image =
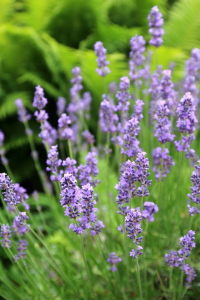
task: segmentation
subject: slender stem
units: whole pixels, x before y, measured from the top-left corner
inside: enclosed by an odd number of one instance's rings
[[[71,159],[73,159],[73,154],[71,145],[71,141],[69,139],[67,140],[69,153]]]
[[[136,260],[137,273],[137,277],[138,285],[140,296],[140,300],[143,300],[142,286],[141,285],[140,270],[138,261],[138,257]]]

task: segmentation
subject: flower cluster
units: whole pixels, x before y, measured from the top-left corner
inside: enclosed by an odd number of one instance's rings
[[[130,70],[129,74],[131,78],[135,83],[136,87],[140,87],[142,82],[141,82],[140,78],[143,77],[143,69],[140,68],[143,63],[145,59],[144,55],[143,55],[145,51],[145,41],[143,37],[141,36],[136,35],[135,37],[131,38],[130,42],[131,50],[129,55],[130,59],[129,64]]]
[[[97,219],[95,212],[98,210],[93,206],[97,203],[93,198],[93,189],[89,182],[81,188],[77,187],[77,182],[74,176],[69,173],[65,173],[61,181],[61,189],[62,187],[61,195],[61,199],[60,203],[65,209],[65,215],[71,219],[75,219],[77,222],[74,224],[70,224],[69,228],[71,228],[75,233],[80,234],[86,229],[90,229],[91,235],[95,235],[99,233],[104,226],[103,222]]]
[[[47,171],[51,171],[52,172],[52,176],[51,174],[50,178],[53,181],[60,181],[61,179],[61,174],[58,169],[61,165],[62,164],[62,160],[60,159],[58,159],[58,150],[57,152],[58,145],[54,145],[56,146],[51,146],[50,150],[48,152],[48,158],[46,162],[48,166],[46,169]]]
[[[116,112],[116,108],[111,102],[109,96],[105,95],[103,95],[103,101],[101,102],[100,109],[99,118],[100,116],[100,126],[102,131],[105,132],[109,132],[113,133],[117,131],[117,124],[119,120],[118,115],[114,112]]]
[[[8,224],[6,225],[3,224],[1,227],[1,230],[0,235],[2,239],[2,247],[10,248],[12,243],[11,239],[10,241],[11,236],[11,232],[10,227]]]
[[[24,107],[23,103],[21,99],[16,99],[15,102],[17,108],[18,114],[18,118],[20,122],[24,123],[30,119],[31,117],[31,115],[27,113],[26,109]]]
[[[196,204],[200,204],[200,165],[200,161],[198,161],[199,164],[197,165],[195,165],[195,169],[192,174],[191,176],[191,180],[193,185],[193,187],[191,187],[191,194],[186,195],[190,198],[191,202],[192,201]],[[200,210],[196,207],[191,207],[189,204],[188,206],[189,213],[192,217],[195,214],[199,214],[200,212]]]
[[[122,260],[121,258],[116,256],[115,252],[111,252],[113,253],[110,253],[108,260],[107,258],[107,263],[108,261],[111,265],[111,266],[110,270],[113,272],[116,272],[117,270],[117,266],[116,268],[117,263],[121,262]]]
[[[197,245],[194,242],[195,236],[195,232],[191,230],[186,235],[180,238],[180,245],[183,247],[178,251],[170,251],[169,254],[166,254],[165,257],[167,265],[173,267],[180,267],[185,273],[187,277],[186,278],[186,286],[190,287],[191,283],[194,279],[196,275],[194,271],[194,268],[189,266],[188,264],[185,264],[185,261],[189,256],[191,252],[192,248],[193,248]]]
[[[195,138],[194,133],[195,129],[195,125],[198,121],[195,115],[195,113],[196,109],[194,104],[194,100],[191,94],[192,93],[187,92],[183,97],[178,105],[177,110],[178,119],[176,125],[178,129],[181,133],[185,134],[180,141],[174,141],[177,151],[182,151],[186,152],[188,148],[190,148],[191,141],[192,142]]]
[[[169,151],[167,148],[162,149],[161,147],[156,147],[158,148],[153,149],[152,158],[153,156],[153,169],[152,169],[155,174],[155,176],[158,181],[160,180],[167,175],[170,171],[171,167],[175,164],[174,161],[170,155],[168,155]]]
[[[104,77],[108,74],[110,73],[110,69],[106,66],[109,64],[109,61],[106,60],[106,52],[107,52],[105,48],[103,47],[103,43],[99,41],[95,43],[94,48],[97,58],[96,60],[98,65],[98,69],[97,67],[96,71],[100,76]]]
[[[163,44],[163,40],[162,37],[164,33],[164,28],[163,30],[162,26],[164,22],[162,16],[162,15],[159,11],[158,7],[156,6],[154,6],[151,10],[150,14],[148,16],[149,24],[150,30],[149,28],[149,33],[150,33],[152,37],[149,43],[154,46],[157,47],[161,46]]]

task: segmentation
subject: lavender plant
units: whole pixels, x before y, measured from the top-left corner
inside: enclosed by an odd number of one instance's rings
[[[198,117],[197,113],[198,93],[199,49],[193,49],[191,58],[187,63],[185,77],[178,83],[174,83],[172,70],[159,67],[151,70],[149,58],[145,48],[146,42],[142,36],[136,35],[131,40],[129,70],[119,78],[108,83],[112,66],[108,68],[107,52],[102,42],[97,41],[94,46],[98,66],[96,70],[99,76],[106,77],[105,85],[110,87],[98,92],[103,97],[99,107],[98,129],[90,126],[92,98],[90,92],[85,92],[85,81],[78,66],[73,67],[69,103],[61,96],[57,102],[57,129],[51,126],[51,113],[48,113],[48,101],[41,86],[36,87],[33,101],[34,115],[40,127],[39,139],[46,149],[46,174],[41,167],[41,158],[34,141],[34,132],[30,127],[29,122],[31,115],[24,107],[22,100],[16,99],[16,104],[19,121],[24,124],[34,163],[44,191],[35,191],[31,196],[29,190],[17,183],[12,175],[12,168],[5,156],[4,141],[4,133],[0,130],[0,152],[2,167],[6,168],[0,175],[1,198],[3,207],[0,213],[1,229],[0,233],[3,257],[3,264],[0,269],[1,277],[0,295],[6,299],[132,299],[189,299],[191,294],[195,295],[199,270],[198,253],[196,247],[200,237],[198,229],[199,199],[199,165],[195,165],[191,178],[193,186],[189,195],[190,161],[184,158],[180,163],[180,151],[185,152],[187,158],[192,158],[192,164],[198,159],[195,153],[199,151],[198,144],[195,138],[198,133]],[[152,37],[149,43],[157,48],[163,44],[163,18],[156,5],[151,11],[148,18]],[[185,231],[189,232],[180,239],[181,250],[174,251],[178,237]],[[188,194],[190,202],[183,201]],[[195,203],[191,208],[191,201]]]

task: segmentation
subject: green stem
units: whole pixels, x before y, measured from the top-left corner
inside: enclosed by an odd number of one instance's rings
[[[137,277],[138,285],[140,296],[140,300],[143,300],[142,286],[141,285],[140,270],[138,261],[138,257],[136,260],[137,273]]]
[[[67,140],[69,153],[71,159],[73,159],[73,154],[71,145],[71,141],[69,139]]]

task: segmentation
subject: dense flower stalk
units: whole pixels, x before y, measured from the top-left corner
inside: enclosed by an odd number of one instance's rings
[[[189,147],[190,149],[190,145],[195,138],[194,133],[195,129],[195,125],[198,121],[195,115],[196,108],[195,107],[194,100],[191,94],[191,93],[187,92],[183,97],[178,105],[177,110],[178,118],[176,126],[181,133],[185,134],[180,141],[174,141],[177,151],[182,151],[186,152]]]
[[[149,15],[148,16],[149,24],[150,30],[149,28],[149,33],[150,33],[152,37],[149,42],[152,45],[156,47],[158,47],[162,45],[163,43],[163,41],[162,37],[164,33],[164,28],[163,30],[162,26],[164,22],[162,15],[159,11],[158,7],[156,6],[154,6],[151,10]]]
[[[198,161],[199,164],[194,166],[195,170],[193,172],[191,176],[191,180],[193,185],[194,186],[190,188],[191,190],[191,194],[186,195],[191,199],[189,200],[193,201],[196,205],[200,204],[200,161]],[[199,214],[200,212],[200,211],[197,206],[191,207],[189,204],[188,206],[189,213],[192,217],[195,214]]]
[[[35,89],[34,97],[32,106],[35,107],[40,110],[41,110],[45,107],[47,103],[47,99],[44,97],[44,93],[43,88],[42,88],[39,86],[38,85]]]
[[[169,154],[168,156],[169,150],[165,148],[158,147],[154,149],[152,154],[153,158],[153,171],[155,174],[155,176],[158,181],[165,177],[169,173],[172,166],[174,166],[175,163],[173,159]]]
[[[180,245],[183,247],[178,251],[170,251],[169,254],[166,254],[165,257],[167,265],[173,267],[180,267],[185,273],[187,277],[186,278],[186,286],[190,286],[192,281],[195,277],[196,275],[193,268],[186,264],[185,265],[185,260],[188,258],[191,253],[192,248],[196,247],[196,245],[194,241],[195,237],[195,232],[189,229],[188,234],[180,238]]]
[[[18,116],[19,121],[23,123],[27,121],[31,118],[31,115],[27,113],[26,109],[24,107],[23,103],[21,99],[17,99],[16,101],[15,99],[15,104],[17,108]]]
[[[109,132],[113,133],[117,131],[117,125],[119,120],[118,115],[114,112],[116,112],[116,108],[114,104],[111,103],[111,100],[108,95],[104,95],[102,96],[103,100],[100,105],[100,111],[99,115],[100,119],[100,126],[102,131],[105,132]]]
[[[66,106],[66,101],[64,97],[58,97],[58,100],[56,104],[57,108],[57,115],[60,117],[62,113],[64,113]]]
[[[57,151],[58,146],[56,144],[55,146],[51,146],[50,150],[48,152],[48,158],[46,162],[48,166],[46,169],[47,171],[51,171],[52,175],[50,177],[51,180],[54,181],[60,181],[61,179],[61,174],[63,174],[59,172],[59,167],[61,166],[62,162],[62,160],[60,159],[58,159],[58,149]]]
[[[143,37],[141,36],[136,35],[135,37],[131,38],[130,42],[131,50],[129,54],[130,59],[129,64],[130,71],[129,74],[130,77],[134,82],[136,86],[136,87],[140,87],[142,82],[141,82],[140,78],[143,77],[143,69],[141,69],[141,67],[144,62],[145,58],[143,54],[144,54],[145,50],[145,41]]]
[[[11,247],[12,241],[10,240],[11,236],[11,232],[10,227],[7,223],[7,225],[2,224],[1,228],[0,235],[2,239],[2,247],[9,248]]]
[[[95,43],[94,48],[97,58],[96,60],[98,65],[98,69],[97,67],[96,71],[100,76],[104,77],[108,74],[110,73],[110,69],[106,66],[109,64],[109,61],[106,60],[106,54],[107,50],[103,47],[103,43],[99,41]]]
[[[117,267],[116,266],[118,263],[122,261],[123,260],[119,257],[115,255],[117,254],[114,252],[113,252],[109,254],[109,258],[107,259],[107,263],[108,261],[111,265],[110,269],[112,272],[116,272],[117,271]]]
[[[18,205],[21,201],[20,195],[17,193],[16,192],[15,186],[12,182],[9,177],[6,173],[0,173],[0,189],[4,191],[2,193],[4,197],[4,201],[8,202],[6,203],[13,206],[14,206]]]

